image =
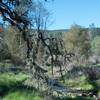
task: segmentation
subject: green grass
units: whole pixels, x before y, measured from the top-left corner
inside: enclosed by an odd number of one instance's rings
[[[42,96],[41,98],[37,93],[35,93],[32,91],[25,89],[23,90],[18,90],[10,92],[2,98],[4,99],[2,100],[43,100]]]
[[[27,79],[28,76],[26,74],[20,73],[16,74],[9,72],[11,73],[4,73],[0,74],[0,86],[4,85],[2,86],[6,85],[4,86],[10,86],[14,85],[18,83],[22,83],[23,81]]]
[[[70,88],[81,90],[92,90],[93,88],[93,86],[87,82],[86,77],[83,75],[77,78],[71,79],[67,79],[66,78],[65,83],[61,82],[62,84]]]
[[[99,63],[93,66],[97,67],[100,67],[100,63]]]
[[[93,98],[89,97],[76,97],[74,98],[70,98],[60,99],[63,100],[93,100]]]
[[[97,85],[100,86],[100,80],[99,78],[96,82]]]
[[[10,63],[0,62],[0,67],[9,67],[13,65]]]
[[[9,90],[16,88],[20,86],[22,86],[23,82],[27,79],[28,76],[26,74],[20,73],[16,74],[9,72],[10,73],[5,72],[7,73],[0,73],[0,94],[2,95],[6,94]]]
[[[25,73],[20,73],[16,74],[9,72],[10,73],[5,72],[7,73],[0,73],[0,93],[4,92],[5,94],[3,95],[3,99],[1,100],[43,100],[43,99],[40,95],[39,97],[39,93],[36,91],[33,92],[32,88],[31,90],[26,88],[25,86],[24,88],[22,83],[28,78],[28,75],[24,74]],[[87,78],[85,75],[82,75],[73,79],[71,78],[67,79],[67,77],[64,84],[62,81],[59,82],[69,88],[82,90],[89,91],[87,90],[92,90],[93,88],[93,86],[92,85],[88,83]],[[88,97],[86,98],[79,97],[75,96],[77,97],[71,99],[66,99],[69,100],[92,100],[92,99]],[[98,80],[96,81],[99,86],[100,84],[100,80]],[[99,95],[100,93],[100,92],[98,93]],[[72,96],[68,97],[70,98]],[[23,87],[20,87],[21,86]]]
[[[23,90],[18,90],[10,92],[8,94],[4,96],[2,100],[44,100],[43,97],[42,97],[36,92],[35,91],[33,92],[29,90],[25,90],[27,89]],[[74,98],[68,97],[64,98],[60,99],[62,98],[53,99],[56,100],[93,100],[93,98],[89,97],[76,97]],[[49,100],[49,99],[48,98],[48,100]]]
[[[1,94],[3,99],[1,100],[44,100],[38,95],[37,91],[33,92],[33,89],[28,89],[28,88],[23,86],[23,82],[28,78],[28,75],[21,73],[16,74],[9,72],[10,73],[5,72],[7,73],[0,73],[0,96]]]
[[[100,91],[99,89],[98,95],[100,96]]]

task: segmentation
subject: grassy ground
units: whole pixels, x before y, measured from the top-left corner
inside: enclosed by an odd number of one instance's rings
[[[28,89],[27,87],[23,87],[24,80],[25,81],[28,77],[29,76],[23,73],[19,73],[15,74],[11,72],[6,72],[4,73],[0,73],[0,95],[2,98],[2,100],[44,100],[42,99],[44,98],[39,95],[40,93],[32,89]],[[62,83],[64,82],[60,80],[60,83],[67,87],[67,88],[71,88],[75,89],[88,91],[93,89],[93,87],[89,82],[88,84],[87,77],[85,75],[81,75],[78,77],[65,79],[65,83]],[[66,98],[62,98],[64,99],[60,98],[54,99],[55,100],[93,100],[93,98],[89,97],[81,97],[75,96],[72,98],[73,95],[70,96]],[[96,81],[97,85],[100,86],[100,79]],[[100,95],[100,90],[98,94]]]
[[[2,98],[2,100],[43,100],[43,97],[40,96],[38,92],[32,89],[29,89],[25,87],[22,87],[23,83],[27,78],[28,76],[22,73],[14,74],[10,72],[11,73],[4,73],[0,74],[0,94]],[[80,97],[71,98],[69,96],[67,100],[91,100],[93,99]],[[73,81],[69,80],[67,84],[67,80],[65,85],[74,86],[76,83],[76,85],[79,84],[74,82],[77,80]],[[85,81],[83,80],[86,78],[82,77],[81,81]],[[57,99],[57,100],[61,100],[59,99],[61,98]],[[65,100],[67,99],[62,99]]]
[[[23,87],[23,83],[28,77],[28,76],[22,73],[15,74],[10,72],[11,73],[6,73],[8,72],[4,73],[1,73],[0,76],[0,96],[2,99],[3,100],[43,100],[42,97],[39,96],[38,93],[33,91],[33,89],[29,89],[25,87]]]
[[[86,78],[83,74],[82,76],[77,77],[79,78],[70,79],[66,79],[64,84],[61,80],[61,82],[62,84],[70,88],[76,89],[79,90],[92,90],[93,88],[93,86],[87,82]]]
[[[20,90],[11,91],[3,97],[3,100],[42,100],[44,99],[37,94],[31,90],[23,89],[24,90],[20,89],[22,90],[18,89]]]

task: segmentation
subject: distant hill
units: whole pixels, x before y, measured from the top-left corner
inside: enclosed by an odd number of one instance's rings
[[[68,31],[68,29],[60,29],[56,30],[47,30],[48,35],[52,34],[52,35],[56,37],[58,35],[56,34],[61,34],[62,35]]]
[[[61,34],[68,32],[70,30],[68,29],[60,29],[56,30],[48,30],[49,33],[54,34],[59,33],[63,33]],[[93,29],[85,28],[83,29],[86,29],[88,31],[92,31],[93,34],[100,36],[100,28],[98,27]]]
[[[47,30],[50,32],[54,32],[52,33],[56,32],[54,33],[60,33],[60,32],[64,33],[68,31],[68,29],[60,29],[56,30]]]

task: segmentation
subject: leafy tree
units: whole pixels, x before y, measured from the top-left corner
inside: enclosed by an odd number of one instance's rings
[[[16,56],[22,59],[25,59],[26,51],[25,44],[23,39],[19,31],[19,30],[14,27],[11,27],[11,26],[7,28],[4,33],[4,40],[7,45],[10,52],[12,56]]]
[[[6,45],[7,45],[9,53],[10,54],[9,59],[11,62],[12,63],[15,65],[25,65],[26,52],[26,48],[27,48],[25,43],[23,39],[21,34],[18,29],[15,28],[17,27],[14,27],[10,26],[6,28],[4,32],[4,36],[3,40],[4,40]]]
[[[93,40],[91,44],[92,45],[92,49],[93,53],[98,54],[96,55],[100,55],[100,36],[96,36]]]
[[[11,56],[10,52],[7,45],[4,40],[1,40],[0,38],[0,61],[2,61],[6,59],[9,59]]]
[[[75,54],[79,56],[83,56],[88,57],[90,52],[90,43],[88,34],[86,29],[85,29],[78,25],[73,25],[75,26],[72,26],[70,30],[66,33],[64,35],[64,42],[66,51],[70,52],[74,52]]]
[[[0,22],[0,61],[7,59],[9,59],[11,55],[10,54],[10,50],[9,52],[8,47],[3,38],[4,38],[4,28],[2,24]]]

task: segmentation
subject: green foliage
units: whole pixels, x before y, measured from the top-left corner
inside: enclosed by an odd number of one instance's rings
[[[93,40],[91,44],[92,46],[92,50],[95,54],[100,55],[100,36],[96,36]]]

